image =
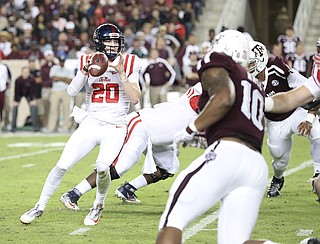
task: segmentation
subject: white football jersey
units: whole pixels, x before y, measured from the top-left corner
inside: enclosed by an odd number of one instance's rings
[[[113,68],[109,66],[104,74],[98,77],[94,77],[89,74],[86,82],[87,98],[87,109],[88,115],[105,122],[112,123],[122,123],[126,121],[126,116],[129,110],[130,102],[125,93],[122,82],[117,71]],[[128,78],[128,82],[137,83],[138,85],[141,66],[142,68],[141,60],[138,56],[131,54],[124,54],[124,70]],[[80,57],[80,62],[79,66],[80,70],[85,62],[81,61],[89,58]],[[119,56],[112,62],[119,62]]]
[[[174,136],[176,132],[181,130],[181,128],[185,128],[192,122],[193,122],[198,115],[197,113],[198,105],[198,100],[202,91],[201,83],[199,82],[194,86],[188,89],[188,91],[180,97],[177,101],[170,103],[160,103],[155,105],[154,108],[145,108],[140,110],[139,113],[142,120],[147,128],[151,141],[155,145],[159,145],[163,144],[172,143]]]

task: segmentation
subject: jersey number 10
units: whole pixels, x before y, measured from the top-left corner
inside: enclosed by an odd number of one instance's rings
[[[241,84],[243,88],[243,96],[241,108],[241,111],[260,131],[264,129],[263,123],[264,115],[263,106],[264,108],[264,98],[261,94],[257,89],[252,90],[252,86],[247,80],[243,80],[242,79]]]

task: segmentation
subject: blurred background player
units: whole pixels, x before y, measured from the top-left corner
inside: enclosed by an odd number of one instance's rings
[[[15,85],[14,98],[12,110],[12,125],[11,132],[16,132],[17,126],[18,108],[22,97],[25,97],[30,107],[33,130],[34,131],[36,132],[40,130],[39,126],[37,110],[36,98],[35,89],[35,81],[32,76],[31,76],[29,67],[25,66],[21,68],[21,74],[15,81]]]
[[[137,56],[129,54],[123,56],[121,53],[124,47],[124,37],[118,28],[112,24],[102,24],[95,29],[93,36],[95,50],[106,54],[108,58],[108,68],[105,73],[98,77],[94,77],[88,74],[89,56],[86,55],[79,58],[79,70],[68,87],[67,91],[69,95],[75,97],[85,84],[88,94],[88,99],[87,110],[81,119],[77,118],[77,108],[75,106],[72,114],[80,125],[69,139],[58,162],[50,172],[45,183],[39,199],[35,206],[21,216],[20,221],[25,224],[29,224],[42,215],[45,208],[50,198],[58,188],[65,173],[69,170],[95,147],[100,145],[99,153],[96,161],[97,175],[97,188],[96,197],[92,208],[84,220],[84,225],[96,225],[100,218],[110,183],[109,167],[116,158],[120,151],[126,138],[127,132],[126,117],[130,106],[130,102],[134,104],[138,103],[140,95],[139,82],[139,73],[141,69],[141,61]]]
[[[291,110],[300,106],[303,106],[312,101],[320,98],[320,39],[316,42],[317,50],[317,54],[313,56],[313,66],[312,70],[311,75],[306,82],[302,85],[288,92],[282,92],[266,98],[265,105],[265,112],[272,112],[276,113],[287,112]]]
[[[62,116],[62,128],[61,132],[68,133],[71,125],[71,121],[69,116],[71,108],[70,107],[70,103],[71,99],[67,92],[67,88],[71,81],[74,76],[74,72],[72,69],[65,65],[67,57],[64,55],[58,56],[59,63],[53,66],[50,70],[49,76],[52,80],[52,86],[50,96],[50,106],[48,122],[48,130],[50,133],[54,132],[59,131],[60,117],[60,113]]]
[[[0,133],[3,127],[4,128],[8,125],[9,121],[5,121],[6,107],[9,107],[9,99],[6,98],[9,97],[7,94],[9,90],[11,83],[11,72],[9,68],[2,60],[2,55],[0,55]],[[3,122],[4,120],[4,124]]]
[[[312,156],[314,169],[314,176],[318,175],[320,171],[320,128],[319,119],[316,115],[316,111],[308,111],[300,107],[285,113],[265,113],[266,121],[266,125],[268,136],[267,142],[270,153],[273,158],[272,165],[274,174],[267,194],[268,197],[278,197],[283,186],[284,182],[284,178],[283,174],[286,169],[290,159],[292,147],[293,134],[308,136],[310,143],[310,151]],[[250,44],[250,55],[248,71],[256,77],[263,85],[267,96],[275,94],[279,92],[285,92],[299,86],[305,82],[307,78],[303,76],[296,70],[291,68],[287,65],[279,57],[269,58],[267,52],[266,47],[261,42],[252,41]]]

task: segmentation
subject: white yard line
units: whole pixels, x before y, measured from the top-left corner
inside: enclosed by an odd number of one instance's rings
[[[203,230],[204,228],[218,219],[219,211],[219,209],[202,219],[197,223],[194,225],[188,228],[184,231],[182,239],[182,243],[183,243],[199,232]],[[313,161],[311,160],[310,160],[302,163],[298,166],[294,168],[287,170],[284,174],[284,176],[288,176],[307,167],[311,166]],[[271,180],[270,178],[269,181]]]
[[[34,152],[21,154],[17,155],[10,156],[4,157],[0,157],[0,161],[2,161],[14,159],[18,158],[27,157],[35,155],[43,154],[54,151],[63,150],[60,148],[54,148],[50,149],[47,149]]]
[[[91,230],[91,228],[87,227],[83,228],[80,228],[74,231],[69,233],[69,235],[81,235]]]

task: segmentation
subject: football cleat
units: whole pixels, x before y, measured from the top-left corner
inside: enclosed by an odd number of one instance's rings
[[[118,198],[122,199],[124,202],[131,203],[139,203],[141,202],[137,197],[134,192],[136,189],[131,184],[127,183],[125,183],[125,184],[117,188],[115,194]]]
[[[280,196],[280,190],[282,189],[284,182],[284,177],[283,177],[280,179],[278,179],[274,176],[273,176],[269,189],[267,193],[267,197],[276,197]]]
[[[98,223],[102,213],[103,207],[103,205],[102,204],[98,204],[94,203],[94,205],[90,210],[89,214],[85,217],[84,221],[84,225],[88,226],[92,226],[97,224]]]
[[[63,194],[60,198],[60,202],[68,209],[76,211],[80,210],[80,209],[77,202],[79,198],[79,196],[72,190],[68,192]]]
[[[35,220],[37,218],[41,217],[43,213],[43,211],[38,209],[38,205],[36,205],[36,206],[25,213],[20,217],[20,219],[21,223],[25,224],[29,224]]]
[[[310,182],[312,186],[312,192],[316,194],[315,183],[318,178],[319,178],[319,173],[315,173],[313,177],[308,180],[309,184]]]

